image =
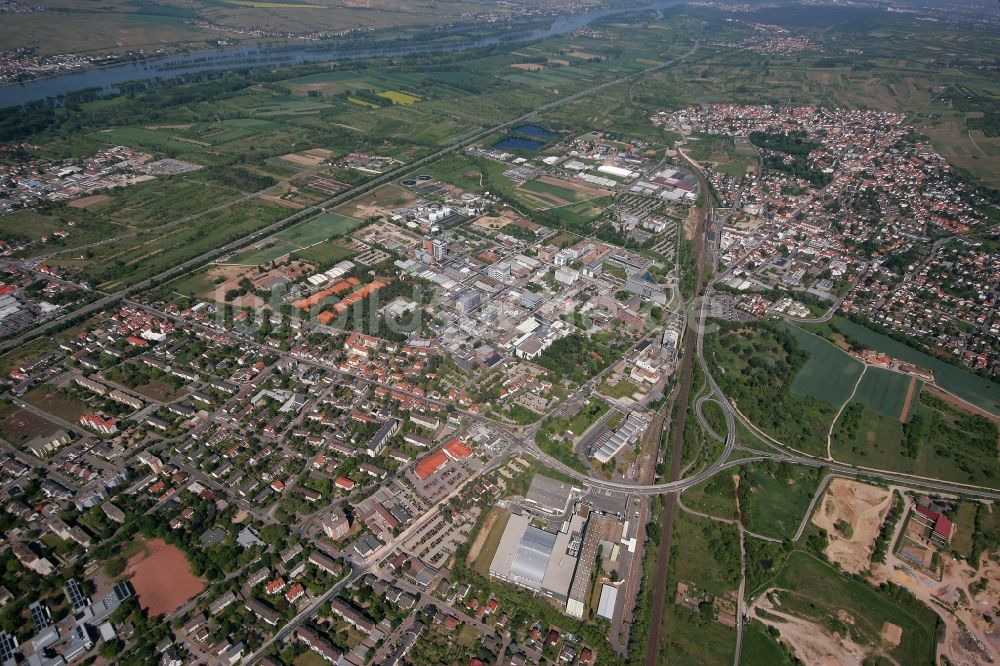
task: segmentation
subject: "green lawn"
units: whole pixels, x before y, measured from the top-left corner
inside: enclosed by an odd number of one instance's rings
[[[775,637],[770,634],[765,626],[758,621],[749,621],[744,627],[741,662],[745,666],[792,666],[797,663],[790,658],[788,653]]]
[[[637,390],[635,385],[628,381],[623,379],[613,386],[609,385],[606,381],[601,383],[597,389],[603,394],[613,398],[618,398],[629,397]]]

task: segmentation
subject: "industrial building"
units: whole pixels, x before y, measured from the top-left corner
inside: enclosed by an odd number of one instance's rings
[[[627,445],[633,445],[642,435],[649,423],[648,419],[637,412],[631,412],[623,423],[613,433],[609,432],[604,434],[598,441],[594,449],[593,457],[601,464],[608,462]]]
[[[525,515],[512,515],[507,524],[490,568],[490,576],[528,589],[563,602],[567,600],[578,557],[578,544],[573,543],[574,534],[578,539],[586,520],[578,514],[556,534],[531,526],[529,517]]]
[[[535,509],[550,515],[562,515],[568,507],[573,488],[571,484],[547,477],[537,473],[533,478],[528,491],[525,496],[525,503],[528,508]]]

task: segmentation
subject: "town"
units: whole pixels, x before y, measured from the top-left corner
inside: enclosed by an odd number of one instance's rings
[[[0,666],[152,665],[167,666],[658,666],[662,664],[927,663],[984,666],[1000,655],[1000,384],[997,134],[996,9],[962,2],[944,12],[929,0],[898,6],[801,0],[635,4],[526,1],[494,3],[132,2],[33,4],[0,0],[11,45],[0,60],[11,103],[0,115]]]

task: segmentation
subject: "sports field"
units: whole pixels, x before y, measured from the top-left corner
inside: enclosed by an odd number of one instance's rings
[[[317,216],[293,226],[275,235],[279,238],[300,247],[306,247],[327,240],[342,236],[363,224],[362,221],[332,212],[324,212]]]
[[[815,398],[837,406],[842,405],[850,396],[863,369],[863,364],[825,339],[794,326],[783,324],[782,328],[791,334],[796,340],[809,354],[809,359],[796,376],[792,385],[793,392]]]
[[[160,615],[168,615],[204,590],[204,581],[192,573],[190,564],[180,549],[159,539],[153,539],[148,541],[140,541],[141,551],[129,560],[127,574],[135,590],[139,602],[151,618]]]
[[[869,367],[862,380],[854,399],[878,413],[893,419],[900,419],[911,377],[890,370],[874,367]]]
[[[263,248],[252,250],[237,256],[227,262],[233,264],[251,266],[265,264],[288,255],[298,247],[283,241],[278,242]]]
[[[354,251],[338,243],[329,241],[315,244],[303,249],[295,251],[294,255],[298,258],[308,262],[322,266],[340,261],[354,255]]]
[[[286,256],[294,252],[299,258],[320,263],[325,259],[350,256],[351,251],[345,247],[325,242],[342,236],[364,224],[362,221],[332,212],[325,212],[315,217],[295,225],[276,234],[277,242],[264,248],[251,250],[234,258],[227,263],[243,265],[262,265]]]

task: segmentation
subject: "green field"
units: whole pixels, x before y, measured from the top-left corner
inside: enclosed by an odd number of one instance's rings
[[[682,499],[684,505],[693,510],[720,518],[734,519],[738,517],[736,510],[736,490],[732,478],[726,474],[717,474],[709,479],[684,491]]]
[[[996,415],[1000,415],[1000,384],[941,360],[849,320],[837,317],[832,320],[833,327],[853,341],[867,348],[878,350],[897,358],[905,360],[932,371],[935,377],[935,383],[943,389],[971,403]]]
[[[339,237],[365,224],[361,221],[332,212],[325,212],[315,217],[295,225],[278,233],[276,237],[300,247],[307,247],[314,244]]]
[[[791,388],[794,392],[821,400],[839,407],[849,398],[863,369],[863,364],[823,338],[790,325],[783,325],[782,328],[791,334],[795,339],[809,354],[809,359],[796,376]]]
[[[484,577],[489,577],[489,570],[510,517],[511,513],[508,509],[494,508],[495,521],[482,544],[481,548],[472,566],[474,570]]]
[[[963,411],[922,392],[912,408],[910,421],[904,425],[896,418],[890,418],[858,403],[853,403],[843,412],[834,429],[832,453],[835,459],[853,464],[990,487],[1000,487],[1000,463],[997,459],[997,427],[986,418]]]
[[[820,481],[820,470],[816,468],[792,465],[785,463],[756,463],[740,467],[740,505],[744,524],[749,530],[767,536],[783,539],[792,538],[806,511]]]
[[[682,606],[673,604],[677,582],[695,583],[699,589],[713,596],[722,596],[737,591],[740,573],[739,544],[736,527],[724,525],[679,511],[674,522],[675,535],[671,553],[671,566],[667,581],[666,605],[663,616],[663,636],[661,640],[661,656],[666,655],[670,663],[695,665],[732,663],[736,637],[735,630]]]
[[[950,546],[958,553],[967,558],[972,555],[973,547],[973,538],[975,530],[975,518],[979,504],[971,501],[964,501],[959,504],[956,511],[950,516],[956,527]]]
[[[858,402],[886,417],[900,419],[907,391],[911,380],[909,376],[883,368],[869,367],[865,373],[854,399]]]
[[[259,249],[254,249],[238,255],[227,261],[227,263],[250,266],[256,266],[266,264],[286,256],[298,250],[298,246],[282,241],[280,241]]]
[[[521,186],[521,189],[539,193],[552,195],[571,203],[586,198],[575,190],[552,183],[544,182],[536,179],[528,182]]]
[[[332,212],[325,212],[315,217],[295,225],[276,234],[277,242],[261,249],[251,250],[235,257],[227,262],[242,265],[262,265],[294,253],[298,258],[322,264],[331,260],[335,261],[351,255],[352,251],[338,244],[326,242],[331,239],[337,238],[364,224],[358,220]]]
[[[719,331],[705,336],[705,357],[715,379],[740,412],[753,424],[785,444],[799,450],[818,455],[826,454],[826,434],[838,408],[828,401],[849,395],[847,388],[849,378],[841,369],[836,391],[826,390],[816,374],[824,365],[814,362],[803,381],[811,392],[825,397],[819,398],[792,390],[812,358],[786,326],[759,322],[754,324],[718,323]],[[838,358],[824,347],[819,347],[827,366]],[[814,344],[813,336],[807,342]]]
[[[355,255],[354,251],[336,242],[322,242],[294,252],[294,256],[308,262],[323,266],[336,263]]]
[[[938,619],[934,612],[920,602],[902,593],[895,595],[879,591],[867,584],[842,574],[810,554],[800,551],[794,551],[774,583],[780,589],[781,611],[808,619],[826,627],[837,627],[850,632],[851,638],[863,645],[879,646],[900,664],[934,664],[934,650]],[[880,635],[885,622],[892,622],[903,629],[901,644],[895,648],[881,643]],[[848,625],[838,618],[841,612],[847,612],[854,621]]]
[[[377,93],[378,96],[391,100],[395,104],[409,105],[420,101],[420,97],[400,91],[391,90]]]
[[[749,621],[744,627],[741,661],[745,666],[794,666],[797,662],[792,660],[786,650],[775,637],[770,634],[765,626],[758,621]]]
[[[98,132],[91,135],[91,137],[108,143],[126,145],[131,147],[149,149],[174,153],[195,153],[203,151],[207,147],[191,142],[183,141],[177,138],[177,131],[172,129],[153,130],[142,127],[119,127]]]

